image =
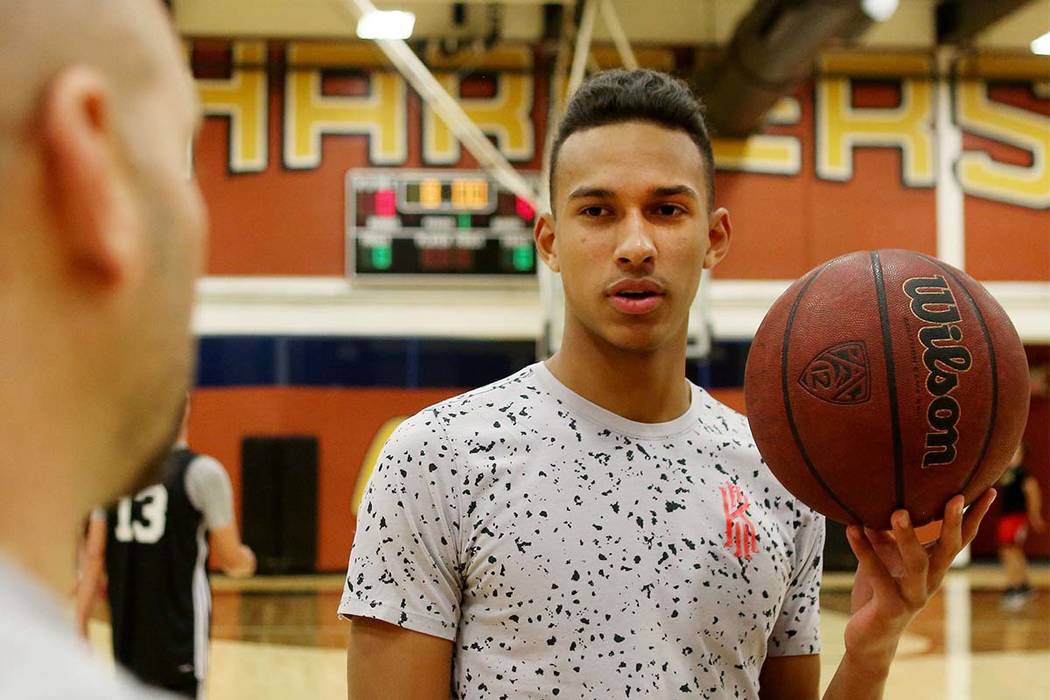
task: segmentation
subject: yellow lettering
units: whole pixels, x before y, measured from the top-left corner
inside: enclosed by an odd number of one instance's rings
[[[957,84],[955,94],[955,110],[959,125],[963,130],[1015,146],[1032,154],[1032,165],[1025,166],[995,161],[986,151],[965,150],[959,159],[956,172],[964,192],[981,197],[1036,209],[1050,208],[1050,167],[1047,162],[1050,151],[1050,119],[1044,114],[989,100],[987,83],[963,77]],[[1026,73],[1038,86],[1038,79],[1047,75],[1048,62],[1032,57],[1020,64],[1018,58],[1004,57],[992,64],[987,57],[979,68],[981,75],[994,78],[1002,71],[1010,71],[1006,75],[1015,80]]]
[[[824,179],[848,181],[853,175],[852,150],[859,146],[890,147],[900,148],[902,153],[902,181],[909,186],[932,186],[935,181],[933,119],[933,90],[929,76],[930,58],[914,54],[882,54],[875,56],[833,54],[824,59],[824,72],[831,74],[818,79],[816,85],[816,173]],[[846,75],[856,78],[878,78],[900,80],[900,106],[893,108],[854,108],[852,104],[853,82]]]
[[[329,134],[369,136],[369,158],[373,165],[401,165],[407,158],[406,86],[402,77],[394,71],[378,69],[387,65],[377,48],[369,44],[290,43],[287,49],[289,69],[286,77],[284,153],[284,163],[288,168],[305,169],[319,167],[322,156],[322,136]],[[322,74],[324,69],[371,68],[365,75],[369,84],[369,94],[360,96],[331,96],[322,94]]]
[[[196,84],[203,114],[207,116],[225,117],[229,119],[229,138],[228,161],[230,171],[236,173],[264,171],[267,167],[268,139],[267,129],[268,95],[266,64],[266,46],[264,42],[235,42],[232,51],[232,66],[230,78],[224,79],[196,79]]]
[[[636,46],[632,48],[640,67],[666,72],[673,72],[677,66],[673,50],[657,47]],[[590,57],[597,67],[604,70],[622,67],[620,55],[617,49],[613,46],[592,46]]]
[[[484,72],[495,84],[495,93],[492,97],[470,98],[460,96],[461,78],[459,73],[439,70],[450,60],[434,57],[429,60],[436,79],[458,102],[470,119],[485,133],[495,137],[497,147],[509,160],[528,161],[535,156],[534,125],[531,116],[534,98],[533,56],[530,49],[523,47],[508,47],[494,50],[473,70],[477,73]],[[428,103],[423,108],[423,158],[429,164],[455,164],[461,157],[459,143],[449,128]]]
[[[739,139],[713,139],[712,143],[717,169],[745,172],[790,175],[798,174],[801,169],[801,146],[798,138],[790,136],[763,134],[757,134],[747,138]],[[785,97],[780,100],[769,113],[768,120],[770,124],[796,124],[800,121],[801,111],[798,99],[791,97]]]

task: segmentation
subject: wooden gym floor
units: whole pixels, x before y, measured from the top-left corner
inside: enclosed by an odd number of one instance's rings
[[[994,567],[979,565],[951,573],[940,592],[913,622],[899,649],[886,692],[887,699],[956,700],[1050,700],[1050,567],[1033,568],[1034,596],[1020,612],[1005,612],[999,608],[1000,571]],[[207,697],[211,700],[314,698],[324,700],[345,698],[345,625],[335,614],[343,582],[341,576],[287,577],[239,581],[213,577],[214,607]],[[827,574],[822,595],[822,623],[824,642],[822,681],[828,683],[843,652],[842,635],[848,614],[850,575]],[[109,628],[102,610],[91,626],[92,641],[99,653],[109,657]]]

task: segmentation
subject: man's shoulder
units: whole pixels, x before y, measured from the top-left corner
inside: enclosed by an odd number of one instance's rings
[[[708,392],[701,390],[704,411],[701,422],[712,444],[711,459],[722,468],[729,470],[735,483],[750,490],[756,498],[760,493],[763,500],[775,506],[783,506],[789,520],[806,522],[819,521],[823,518],[803,503],[783,486],[765,461],[754,440],[749,422],[746,416],[714,398]]]
[[[388,440],[384,449],[388,456],[394,454],[427,454],[438,457],[464,455],[473,443],[495,432],[510,440],[514,426],[523,424],[536,410],[538,403],[542,398],[542,391],[534,381],[534,368],[530,365],[516,373],[485,386],[454,396],[424,409],[402,421]]]
[[[430,424],[436,421],[449,432],[469,429],[473,424],[487,421],[492,414],[506,413],[509,406],[517,406],[519,411],[529,404],[533,404],[540,399],[542,392],[534,380],[535,376],[534,366],[530,365],[515,373],[489,384],[449,398],[424,409],[407,420],[408,426]]]
[[[5,625],[0,634],[0,698],[46,698],[73,697],[89,699],[142,700],[161,700],[170,696],[152,691],[138,684],[121,672],[108,667],[96,658],[84,642],[74,637],[72,630],[60,630],[27,616],[17,625]]]
[[[727,456],[750,465],[760,463],[761,457],[753,437],[749,422],[745,416],[717,399],[704,389],[696,388],[701,406],[699,424],[699,431],[712,445],[716,453],[728,453]]]
[[[193,459],[189,461],[186,468],[187,480],[197,478],[206,479],[223,478],[227,478],[227,473],[224,466],[215,458],[206,454],[194,453]]]

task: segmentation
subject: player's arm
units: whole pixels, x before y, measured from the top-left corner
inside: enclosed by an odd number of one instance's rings
[[[790,577],[779,612],[767,641],[767,654],[759,674],[759,697],[763,700],[816,700],[819,693],[820,671],[820,605],[819,600],[823,569],[823,554],[825,538],[825,519],[812,511],[799,510],[796,516],[800,525],[794,535],[794,545],[791,549],[791,566]]]
[[[768,657],[762,667],[760,675],[760,690],[759,697],[763,700],[816,700],[819,696],[820,664],[820,656],[816,654],[791,656],[778,656]]]
[[[397,698],[407,700],[447,700],[450,694],[453,641],[402,628],[382,621],[364,617],[351,617],[347,659],[348,700],[370,700],[376,698]]]
[[[256,559],[253,552],[241,540],[234,515],[232,489],[228,475],[222,465],[213,458],[201,454],[189,466],[186,473],[186,490],[192,504],[202,512],[210,537],[210,544],[217,566],[230,576],[241,577],[254,575],[256,568]]]
[[[227,574],[234,577],[246,577],[254,575],[256,568],[256,557],[250,548],[242,543],[236,523],[232,521],[229,525],[211,530],[210,535],[210,544],[215,557],[215,563]]]
[[[1042,501],[1041,494],[1038,482],[1033,476],[1027,476],[1023,485],[1029,522],[1034,530],[1038,532],[1043,532],[1046,528],[1046,523],[1042,515],[1042,511],[1041,507]]]
[[[89,520],[87,531],[85,538],[81,566],[78,576],[75,597],[75,614],[76,628],[83,638],[88,638],[88,624],[97,603],[104,573],[106,538],[106,522],[104,513],[93,513]]]
[[[449,698],[452,661],[460,614],[463,563],[458,549],[459,510],[454,466],[455,448],[433,413],[425,412],[407,420],[392,434],[378,460],[357,513],[355,532],[339,614],[350,621],[347,660],[348,696],[351,700]]]
[[[907,625],[937,590],[956,555],[976,537],[980,523],[995,497],[995,490],[989,490],[964,513],[962,496],[956,496],[946,504],[940,538],[929,550],[920,543],[905,510],[894,512],[892,533],[869,530],[852,525],[847,528],[847,536],[851,547],[859,562],[851,599],[851,615],[845,631],[845,654],[824,696],[824,700],[875,700],[882,698],[885,684],[898,643]]]

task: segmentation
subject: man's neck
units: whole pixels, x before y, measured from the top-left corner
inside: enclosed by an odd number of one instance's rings
[[[9,392],[8,406],[19,405],[26,407],[21,413],[7,412],[4,416],[7,430],[0,434],[0,443],[8,447],[0,459],[0,485],[4,490],[4,506],[0,510],[0,549],[7,558],[35,581],[59,597],[68,596],[75,582],[76,550],[79,532],[92,505],[95,483],[109,475],[101,474],[87,438],[80,438],[86,429],[69,429],[70,415],[80,407],[71,402],[54,410],[50,421],[44,419],[39,405],[48,403],[48,397],[57,396],[42,382],[27,380],[27,385],[39,387],[34,397],[23,399]]]
[[[34,580],[47,588],[57,597],[67,596],[75,584],[77,533],[77,523],[56,513],[56,517],[47,521],[38,513],[25,513],[25,518],[19,517],[21,509],[10,509],[5,506],[5,512],[0,522],[0,551]]]
[[[685,342],[671,342],[665,347],[646,352],[624,350],[580,332],[572,333],[567,330],[561,349],[546,362],[547,369],[566,387],[598,406],[630,420],[646,423],[666,422],[682,416],[690,407],[691,393],[684,375],[685,355]]]

